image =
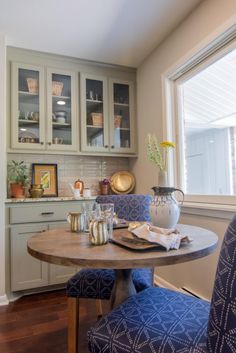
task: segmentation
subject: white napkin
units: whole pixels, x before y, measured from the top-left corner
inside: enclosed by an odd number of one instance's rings
[[[130,227],[129,229],[135,236],[148,242],[158,244],[164,247],[168,251],[171,249],[179,249],[180,245],[181,242],[185,242],[189,243],[193,240],[189,237],[185,235],[181,235],[177,230],[173,229],[169,229],[161,228],[146,223],[136,228],[134,228]]]

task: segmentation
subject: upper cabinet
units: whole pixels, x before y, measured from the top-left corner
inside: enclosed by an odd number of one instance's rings
[[[81,74],[81,143],[82,151],[88,151],[107,152],[109,147],[108,128],[108,100],[107,81],[106,77],[101,77]]]
[[[47,111],[48,115],[47,122],[47,134],[49,149],[52,150],[58,150],[62,151],[69,150],[76,150],[76,138],[78,134],[78,116],[76,112],[75,73],[48,69],[47,74],[47,83],[48,91],[47,100],[48,104]]]
[[[12,79],[11,86],[12,90],[11,123],[11,144],[13,148],[22,148],[45,149],[45,131],[44,92],[44,72],[43,68],[16,64],[13,64],[12,69]]]
[[[110,65],[90,63],[86,61],[24,50],[17,48],[8,48],[7,55],[9,66],[9,80],[11,92],[8,109],[10,116],[8,120],[8,152],[35,153],[100,155],[121,156],[135,156],[135,89],[134,85],[136,72],[129,68],[122,68]]]
[[[114,152],[125,153],[130,153],[135,152],[135,143],[134,132],[135,128],[134,123],[134,86],[133,82],[110,79],[109,82],[109,95],[110,99],[109,112],[110,134],[110,145]]]
[[[77,132],[76,99],[76,84],[75,86],[76,76],[74,72],[66,72],[56,71],[49,69],[45,72],[44,68],[13,63],[12,68],[12,98],[11,121],[11,144],[12,148],[20,149],[41,150],[76,151],[77,147]]]
[[[87,152],[98,152],[126,154],[135,152],[134,129],[134,87],[133,82],[110,79],[103,77],[81,74],[81,81],[81,150]]]

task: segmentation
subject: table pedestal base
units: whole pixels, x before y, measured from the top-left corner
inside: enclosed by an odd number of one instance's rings
[[[115,281],[111,295],[111,308],[113,308],[119,305],[132,295],[136,294],[136,290],[132,279],[132,270],[130,269],[122,269],[120,270],[115,270]]]

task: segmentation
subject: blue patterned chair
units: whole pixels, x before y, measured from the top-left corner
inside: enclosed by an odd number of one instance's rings
[[[173,353],[231,353],[236,352],[236,215],[227,229],[222,246],[217,269],[211,304],[202,300],[162,288],[149,288],[129,298],[121,305],[105,316],[88,332],[89,346],[90,353]]]
[[[115,280],[115,270],[105,269],[83,269],[75,274],[67,283],[68,308],[69,310],[68,331],[69,353],[73,353],[77,352],[78,340],[79,302],[79,298],[97,299],[96,304],[98,316],[102,315],[101,300],[109,300]],[[113,203],[115,212],[116,212],[119,218],[123,218],[129,221],[150,221],[149,208],[152,198],[148,195],[128,195],[118,195],[98,196],[96,200],[99,203]],[[132,272],[132,277],[137,293],[153,285],[153,268],[147,269],[134,269]]]

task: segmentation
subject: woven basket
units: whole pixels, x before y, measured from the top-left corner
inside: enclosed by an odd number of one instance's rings
[[[103,114],[101,113],[91,113],[91,122],[93,126],[102,126],[103,124]]]
[[[29,92],[32,93],[38,93],[39,86],[38,85],[38,79],[32,78],[26,78],[28,89]]]
[[[122,120],[122,116],[120,115],[115,115],[114,118],[114,128],[120,128],[121,126]]]
[[[61,96],[62,94],[63,87],[63,83],[61,82],[56,81],[52,81],[52,95],[57,96]]]

